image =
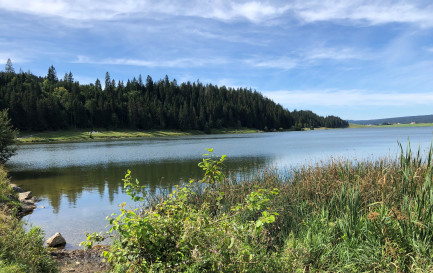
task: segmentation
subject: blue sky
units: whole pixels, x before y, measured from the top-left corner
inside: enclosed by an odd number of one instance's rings
[[[335,0],[253,1],[195,0],[185,1],[107,0],[0,0],[0,62],[4,64],[10,57],[16,70],[22,69],[42,76],[46,75],[50,65],[54,65],[59,77],[70,71],[80,83],[94,82],[96,78],[103,79],[107,70],[113,79],[125,81],[129,78],[150,75],[155,81],[167,75],[179,82],[199,80],[204,83],[255,89],[290,110],[309,109],[321,115],[337,115],[345,119],[366,119],[413,115],[433,114],[433,3],[429,1],[375,1]]]

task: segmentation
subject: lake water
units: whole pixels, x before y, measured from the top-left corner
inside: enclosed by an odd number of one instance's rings
[[[129,168],[151,194],[170,189],[181,181],[202,177],[202,171],[197,165],[208,148],[213,148],[216,155],[227,155],[226,172],[235,175],[248,175],[270,166],[285,168],[325,161],[331,158],[374,159],[380,156],[395,156],[399,153],[398,140],[405,146],[409,138],[413,148],[428,149],[433,138],[433,127],[413,127],[411,128],[372,128],[248,134],[189,136],[184,137],[78,143],[36,144],[19,146],[18,153],[8,162],[7,167],[13,182],[32,192],[40,199],[37,209],[24,219],[33,225],[41,226],[48,237],[59,231],[66,238],[68,249],[78,248],[78,244],[85,239],[84,232],[102,231],[107,225],[106,216],[119,211],[118,204],[129,201],[129,197],[124,193],[122,179]]]

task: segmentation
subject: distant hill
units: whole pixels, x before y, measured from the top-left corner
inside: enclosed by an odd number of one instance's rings
[[[409,124],[413,122],[418,123],[433,123],[433,115],[420,115],[418,116],[394,117],[394,118],[375,119],[371,120],[349,120],[348,122],[350,123],[364,125],[378,125],[386,123],[393,124],[398,123],[405,124]]]

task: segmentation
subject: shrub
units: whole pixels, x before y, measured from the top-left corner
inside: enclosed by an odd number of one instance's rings
[[[93,242],[101,241],[104,237],[116,234],[116,238],[110,251],[103,252],[105,257],[118,271],[127,270],[131,272],[164,271],[225,272],[248,271],[252,270],[259,272],[260,264],[265,262],[270,240],[267,228],[273,223],[278,214],[270,210],[268,206],[272,197],[278,194],[278,190],[256,189],[245,198],[245,202],[236,204],[228,211],[215,218],[212,214],[211,204],[204,202],[196,206],[191,202],[195,197],[192,184],[182,187],[178,186],[166,200],[140,214],[138,209],[132,210],[125,208],[125,202],[121,206],[121,213],[108,219],[112,229],[106,234],[88,234],[88,239],[84,244],[91,248]],[[219,167],[224,157],[219,158],[211,157],[204,160],[205,164],[199,164],[206,172],[204,182],[214,183],[224,179]],[[133,201],[143,201],[142,191],[137,180],[132,179],[129,170],[124,178],[124,184],[126,191]],[[218,207],[225,194],[221,193],[214,204]],[[241,221],[247,214],[249,221]],[[208,191],[205,186],[204,194]]]
[[[12,216],[9,216],[2,212],[0,212],[0,268],[7,272],[6,268],[12,272],[32,272],[36,273],[45,272],[56,272],[58,271],[56,262],[52,258],[44,247],[44,238],[43,233],[39,228],[35,227],[31,228],[27,233],[23,227],[22,222]]]

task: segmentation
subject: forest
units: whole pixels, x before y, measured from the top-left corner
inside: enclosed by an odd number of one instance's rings
[[[54,65],[49,67],[47,75],[43,77],[21,70],[16,73],[9,59],[4,71],[0,72],[0,109],[9,109],[9,116],[17,129],[35,131],[58,130],[82,128],[131,129],[159,129],[200,130],[208,133],[213,128],[234,128],[247,127],[266,131],[324,127],[333,128],[341,128],[348,127],[348,122],[334,116],[322,117],[310,111],[289,111],[256,91],[245,88],[233,88],[201,83],[200,81],[179,83],[174,79],[170,80],[168,76],[155,82],[149,75],[144,81],[141,75],[126,82],[111,79],[110,74],[106,72],[104,85],[98,78],[94,84],[82,84],[74,80],[72,72],[66,73],[63,78],[58,78]]]

